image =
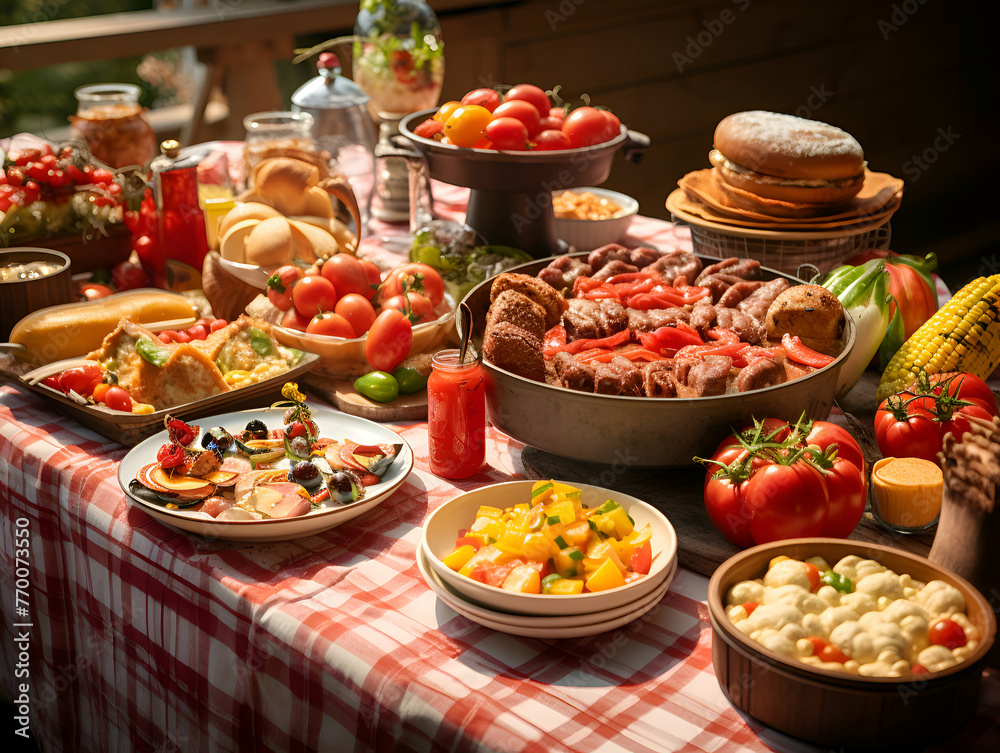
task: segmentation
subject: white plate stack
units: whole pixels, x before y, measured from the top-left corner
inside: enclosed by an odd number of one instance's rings
[[[652,565],[647,576],[611,590],[567,596],[515,593],[481,583],[451,570],[441,560],[453,550],[459,530],[471,527],[480,506],[504,508],[530,500],[533,481],[518,481],[494,485],[461,494],[437,509],[426,521],[417,555],[417,564],[426,582],[443,603],[468,619],[498,631],[522,636],[551,639],[594,635],[620,627],[640,617],[657,605],[669,588],[677,568],[677,539],[673,528],[665,516],[648,504],[628,495],[599,487],[575,483],[568,484],[580,490],[584,507],[596,508],[611,498],[625,508],[637,527],[651,526]]]

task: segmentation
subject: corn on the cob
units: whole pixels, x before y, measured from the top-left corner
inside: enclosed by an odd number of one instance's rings
[[[923,370],[930,374],[951,371],[965,371],[986,380],[1000,362],[1000,274],[976,279],[964,287],[913,334],[893,357],[883,373],[877,393],[879,401],[906,388],[916,380],[919,371]]]

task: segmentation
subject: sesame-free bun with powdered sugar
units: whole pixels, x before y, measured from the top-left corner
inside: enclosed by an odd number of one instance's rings
[[[709,155],[719,177],[726,183],[742,191],[768,199],[796,204],[829,205],[842,204],[858,193],[864,181],[864,155],[860,144],[848,133],[832,125],[785,114],[757,110],[737,113],[724,118],[715,129],[713,152]]]

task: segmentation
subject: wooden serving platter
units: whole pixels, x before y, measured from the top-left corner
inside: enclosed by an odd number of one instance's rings
[[[314,371],[300,381],[306,389],[345,413],[378,422],[421,420],[427,420],[427,394],[425,390],[409,395],[400,395],[390,403],[384,404],[373,401],[354,390],[352,379],[330,377]]]

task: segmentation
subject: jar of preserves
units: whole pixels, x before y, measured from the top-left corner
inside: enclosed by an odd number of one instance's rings
[[[81,87],[74,92],[79,105],[76,115],[69,118],[72,124],[72,138],[83,141],[95,157],[110,166],[116,168],[132,165],[144,166],[156,154],[157,148],[155,132],[143,116],[144,109],[139,103],[140,88],[132,84],[98,84]]]
[[[447,348],[432,357],[432,372],[427,383],[428,407],[428,442],[430,469],[432,473],[445,478],[460,479],[474,475],[481,469],[485,461],[486,419],[485,386],[478,354],[468,353],[465,362],[460,361],[460,350]]]
[[[246,133],[244,144],[244,157],[247,188],[252,190],[254,169],[263,160],[273,157],[289,157],[304,160],[313,164],[317,163],[316,146],[312,131],[315,120],[309,112],[272,111],[255,113],[245,117],[243,121]]]

